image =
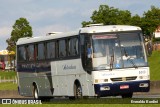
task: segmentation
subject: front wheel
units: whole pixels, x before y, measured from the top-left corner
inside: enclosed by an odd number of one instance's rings
[[[82,98],[82,88],[80,84],[75,84],[74,86],[75,94],[75,98],[80,99],[78,98]]]
[[[69,99],[72,100],[79,99],[83,98],[82,93],[82,88],[79,82],[75,82],[74,87],[74,96],[70,96]]]
[[[80,84],[79,83],[75,83],[74,86],[74,96],[69,97],[69,99],[73,100],[82,98],[82,88]]]

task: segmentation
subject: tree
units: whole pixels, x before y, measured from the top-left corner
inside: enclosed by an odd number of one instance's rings
[[[91,19],[92,21],[87,22],[83,21],[82,24],[83,28],[86,24],[97,23],[103,23],[105,25],[109,25],[124,24],[129,24],[131,17],[131,13],[127,10],[120,10],[116,8],[112,7],[110,7],[107,5],[100,5],[98,12],[97,10],[94,11],[91,17]]]
[[[145,35],[151,36],[158,26],[160,26],[160,8],[154,7],[156,6],[151,6],[151,9],[146,12],[144,12],[143,17],[141,17],[138,15],[137,14],[133,16],[131,15],[130,11],[126,10],[120,10],[116,8],[112,7],[110,7],[107,5],[100,5],[99,9],[94,11],[92,14],[91,19],[92,20],[88,22],[84,21],[83,20],[82,25],[83,27],[87,25],[88,24],[103,23],[105,25],[130,25],[137,26],[141,27],[144,34]]]
[[[29,23],[26,18],[18,18],[20,19],[16,20],[15,24],[13,25],[13,29],[11,33],[11,37],[6,40],[6,41],[8,44],[7,50],[8,49],[10,51],[15,51],[16,43],[17,42],[19,38],[28,37],[32,37],[32,28],[29,24]]]
[[[135,14],[137,15],[131,17],[130,24],[131,25],[136,26],[140,26],[141,28],[142,24],[142,19],[139,15]]]
[[[153,33],[160,24],[160,8],[156,8],[155,6],[151,6],[151,9],[146,12],[144,12],[143,16],[142,20],[143,18],[142,25],[143,25],[142,28],[143,29],[145,34],[148,35],[152,35]]]

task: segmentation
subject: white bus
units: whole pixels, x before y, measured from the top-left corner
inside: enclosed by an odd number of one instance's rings
[[[18,40],[17,45],[17,64],[18,86],[19,91],[20,95],[25,96],[32,96],[36,99],[46,97],[55,97],[62,96],[72,98],[77,98],[85,96],[95,96],[99,97],[120,95],[123,97],[132,97],[133,92],[148,92],[150,88],[150,75],[145,48],[143,40],[141,28],[134,26],[114,25],[104,26],[100,26],[94,25],[92,26],[84,27],[72,32],[53,34],[47,36],[22,38]]]

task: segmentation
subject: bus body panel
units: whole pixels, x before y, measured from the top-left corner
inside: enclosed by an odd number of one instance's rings
[[[51,86],[52,82],[51,84],[49,79],[51,78],[51,77],[44,74],[30,73],[31,74],[23,72],[22,74],[22,72],[17,74],[22,77],[20,78],[19,79],[19,87],[20,91],[19,89],[21,95],[24,96],[33,96],[33,83],[36,83],[39,93],[39,96],[52,96],[51,90]]]
[[[53,96],[74,96],[74,83],[77,79],[80,83],[82,88],[82,92],[84,96],[93,96],[94,94],[94,90],[92,83],[91,75],[86,73],[83,69],[81,65],[81,59],[76,59],[72,60],[67,60],[51,62],[51,69],[54,92]]]

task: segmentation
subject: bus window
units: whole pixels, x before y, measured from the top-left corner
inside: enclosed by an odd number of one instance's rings
[[[47,45],[47,59],[54,58],[55,58],[55,42],[48,42]]]
[[[26,59],[26,50],[24,46],[20,46],[18,49],[18,61],[25,61]]]
[[[29,45],[27,49],[28,49],[28,59],[29,61],[33,61],[34,59],[34,51],[35,53],[34,49],[34,45]]]
[[[44,43],[39,43],[38,46],[38,60],[42,60],[45,59],[45,48]]]
[[[78,53],[78,39],[76,38],[71,38],[69,41],[69,56],[76,56]]]
[[[59,57],[65,57],[66,55],[66,44],[65,40],[60,40],[59,43]]]

